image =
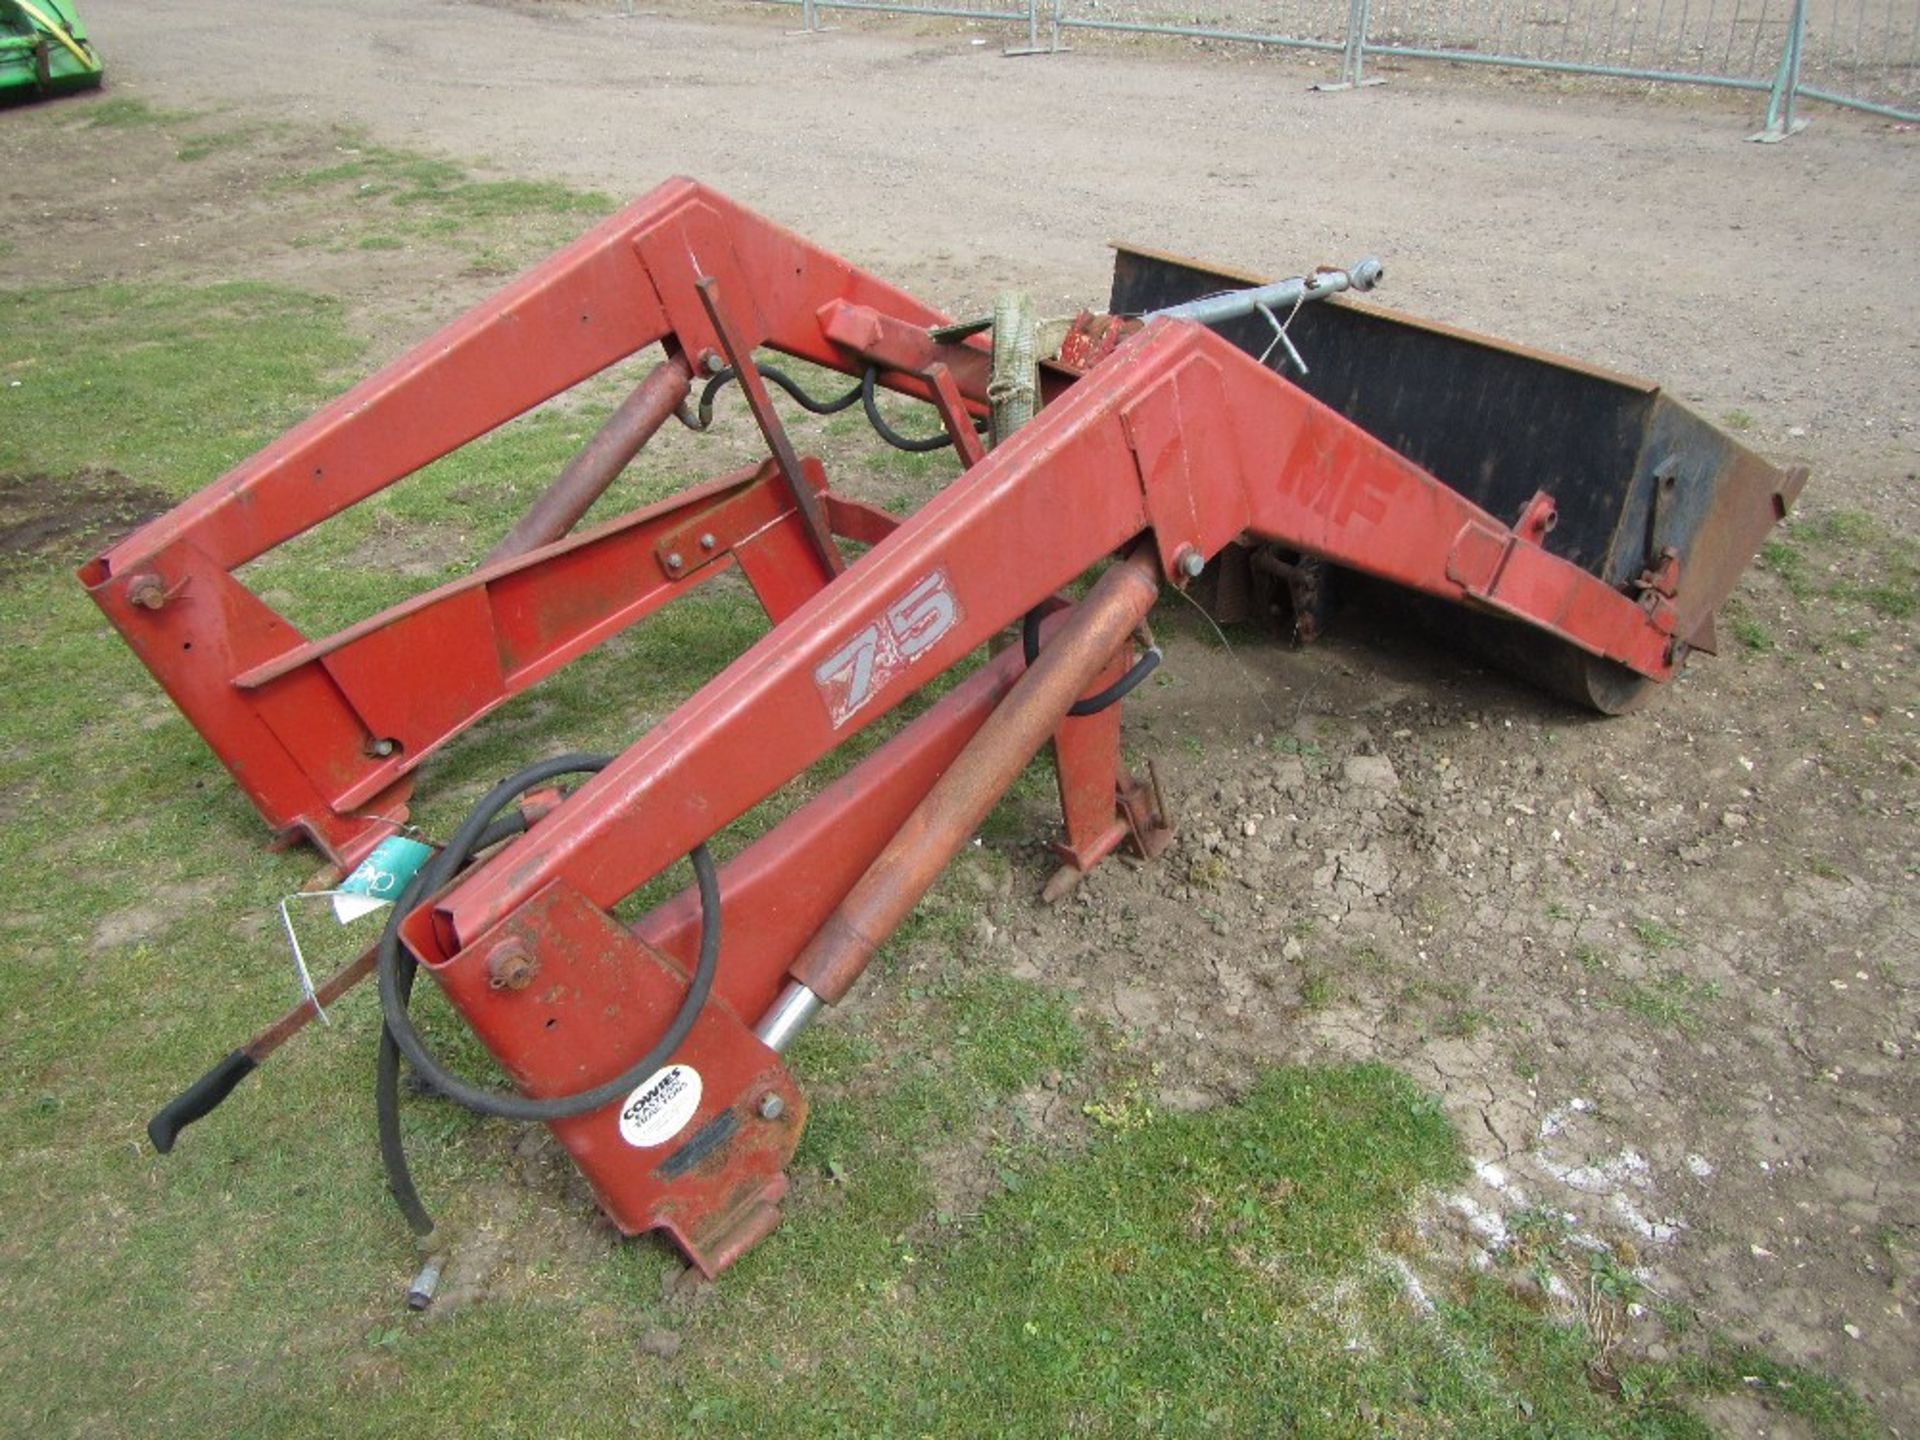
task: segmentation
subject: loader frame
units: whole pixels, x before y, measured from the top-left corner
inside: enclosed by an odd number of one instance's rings
[[[462,729],[594,646],[719,574],[738,570],[773,622],[765,636],[515,841],[406,917],[399,934],[527,1097],[569,1095],[621,1074],[687,996],[704,924],[692,889],[628,927],[614,907],[904,701],[1034,612],[1046,612],[1038,658],[1003,648],[861,762],[721,867],[719,978],[675,1061],[626,1100],[553,1125],[622,1230],[665,1229],[704,1273],[715,1274],[773,1229],[807,1107],[780,1051],[821,1006],[835,1002],[1031,755],[1052,739],[1064,817],[1059,891],[1123,845],[1157,855],[1174,833],[1165,796],[1122,763],[1120,707],[1072,715],[1075,699],[1128,673],[1137,630],[1161,585],[1187,586],[1229,546],[1269,542],[1519,626],[1633,686],[1669,679],[1721,594],[1722,565],[1696,590],[1678,544],[1624,580],[1605,577],[1548,548],[1558,504],[1544,487],[1504,520],[1205,325],[1169,314],[1109,326],[1084,364],[1047,367],[1039,415],[989,452],[975,433],[990,408],[991,340],[949,329],[949,317],[692,181],[664,184],[80,572],[92,595],[282,839],[305,838],[347,868],[403,824],[419,765]],[[654,345],[661,362],[523,522],[475,572],[327,637],[306,638],[235,576],[247,562],[553,396]],[[752,357],[774,349],[933,404],[965,469],[914,515],[897,517],[834,492],[821,463],[794,450]],[[736,374],[770,457],[575,535],[571,527],[703,376]],[[1771,473],[1742,503],[1753,546],[1797,489]],[[1117,557],[1078,603],[1067,589]],[[661,1139],[658,1115],[687,1110]]]

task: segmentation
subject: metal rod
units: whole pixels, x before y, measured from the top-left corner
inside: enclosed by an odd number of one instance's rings
[[[1348,270],[1326,270],[1261,286],[1208,296],[1148,313],[1142,319],[1180,318],[1211,326],[1259,312],[1287,309],[1351,289],[1362,292],[1372,290],[1384,277],[1384,267],[1377,258],[1367,257]]]
[[[908,915],[1047,739],[1056,731],[1069,708],[1103,670],[1152,607],[1159,588],[1158,564],[1151,545],[1143,545],[1124,561],[1107,570],[929,792],[792,964],[788,973],[825,1002],[838,1003],[885,941]]]
[[[924,5],[879,3],[875,0],[766,0],[766,3],[782,4],[790,7],[811,5],[818,9],[854,10],[931,16],[940,18],[971,19],[1017,23],[1023,18],[1018,12],[1006,10],[986,10]]]
[[[1840,95],[1820,88],[1802,85],[1797,92],[1801,98],[1817,100],[1829,104],[1895,120],[1920,124],[1920,111],[1908,110]]]
[[[761,1042],[777,1053],[784,1053],[795,1038],[817,1015],[824,1003],[820,997],[799,981],[791,981],[756,1027],[755,1033]]]
[[[486,556],[484,565],[517,558],[567,535],[690,393],[691,372],[684,357],[675,356],[656,365],[510,531]]]
[[[1333,54],[1345,54],[1346,41],[1321,41],[1255,32],[1232,31],[1187,25],[1113,21],[1078,18],[1062,18],[1061,28],[1106,32],[1157,35],[1218,40],[1306,49]],[[854,0],[823,0],[823,3],[852,4]],[[890,7],[863,6],[860,8],[894,8]]]
[[[415,1311],[424,1311],[434,1303],[441,1280],[446,1257],[435,1254],[427,1260],[410,1285],[407,1296],[408,1308]]]
[[[1781,58],[1770,96],[1763,137],[1773,139],[1784,138],[1795,131],[1793,109],[1799,86],[1806,21],[1806,0],[1796,0],[1789,23]]]
[[[1345,54],[1342,68],[1341,83],[1352,88],[1363,85],[1365,52],[1370,19],[1370,0],[1350,0]]]
[[[755,420],[779,468],[813,546],[829,576],[841,574],[847,565],[834,543],[822,501],[806,481],[799,458],[772,404],[764,381],[753,362],[752,344],[737,330],[721,296],[716,278],[707,275],[696,282],[696,289]]]
[[[1693,84],[1762,92],[1770,88],[1770,81],[1697,73],[1537,59],[1500,53],[1484,53],[1391,44],[1372,44],[1369,48],[1371,55],[1539,70],[1549,72],[1633,80]]]

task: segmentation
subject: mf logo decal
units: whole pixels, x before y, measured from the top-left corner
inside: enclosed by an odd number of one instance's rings
[[[822,695],[835,730],[842,727],[901,673],[942,638],[962,616],[944,570],[935,570],[911,587],[887,607],[884,615],[860,630],[813,672]]]

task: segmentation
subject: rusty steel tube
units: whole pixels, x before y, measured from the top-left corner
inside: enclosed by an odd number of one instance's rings
[[[1070,707],[1104,669],[1153,605],[1158,592],[1158,571],[1151,547],[1143,547],[1104,574],[918,806],[791,966],[790,974],[823,1002],[837,1003],[864,970],[881,943],[900,925],[1038,750],[1058,728]]]
[[[690,394],[692,375],[686,358],[676,355],[655,366],[504,538],[486,555],[485,565],[516,558],[565,536]]]

